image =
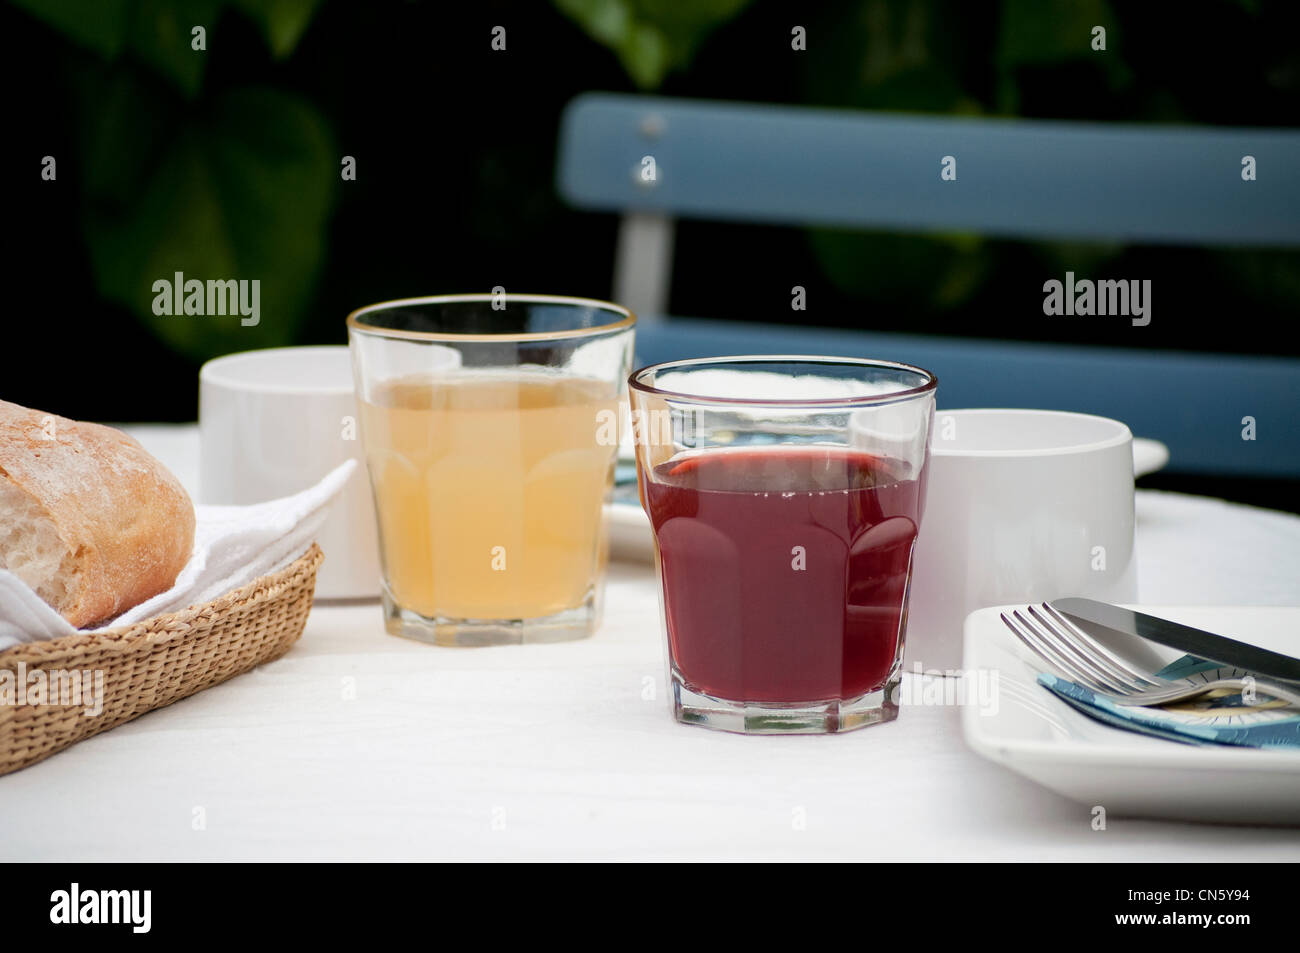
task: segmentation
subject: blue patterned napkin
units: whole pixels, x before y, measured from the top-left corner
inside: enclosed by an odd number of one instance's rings
[[[1068,680],[1044,673],[1038,676],[1038,681],[1063,701],[1093,719],[1115,727],[1188,744],[1201,745],[1221,744],[1265,748],[1300,748],[1300,711],[1268,699],[1261,689],[1254,703],[1247,703],[1239,692],[1210,695],[1161,707],[1126,707]],[[1157,675],[1170,680],[1202,674],[1205,679],[1244,677],[1252,673],[1186,655],[1162,669]]]

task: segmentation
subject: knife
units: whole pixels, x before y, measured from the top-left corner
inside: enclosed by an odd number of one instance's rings
[[[1070,621],[1145,639],[1204,659],[1239,668],[1257,674],[1300,683],[1300,659],[1295,658],[1161,618],[1106,603],[1084,598],[1063,598],[1048,604]]]

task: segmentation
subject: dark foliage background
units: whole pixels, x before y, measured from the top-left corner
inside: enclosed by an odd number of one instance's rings
[[[0,341],[0,395],[20,403],[101,420],[191,420],[196,414],[198,365],[209,356],[253,347],[344,340],[343,317],[356,306],[393,297],[491,288],[609,297],[615,217],[574,211],[558,201],[553,185],[556,130],[563,105],[582,91],[647,89],[666,95],[858,108],[1092,120],[1290,126],[1300,119],[1300,5],[1290,0],[1205,0],[1177,3],[1088,0],[847,0],[794,4],[765,0],[557,0],[531,3],[296,0],[12,0],[0,8],[8,84],[9,321]],[[789,288],[807,287],[808,322],[882,330],[1251,353],[1300,353],[1300,337],[1289,332],[1300,304],[1300,253],[1279,251],[991,241],[976,237],[837,232],[687,221],[678,228],[671,311],[681,315],[789,322]],[[1152,278],[1158,302],[1151,326],[1043,319],[1041,282],[1066,271]],[[151,282],[176,266],[193,275],[263,278],[262,325],[153,316]],[[1236,494],[1294,508],[1294,484],[1259,485]],[[1106,54],[1087,46],[1092,24],[1108,27]],[[190,50],[190,26],[207,24],[207,51]],[[807,26],[808,52],[790,50],[790,27]],[[59,161],[56,182],[40,181],[40,161],[49,154]],[[339,180],[343,155],[356,156],[357,180]],[[507,51],[489,46],[494,25],[507,27]]]

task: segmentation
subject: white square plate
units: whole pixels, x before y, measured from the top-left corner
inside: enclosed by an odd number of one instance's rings
[[[1072,709],[1035,681],[1042,664],[1001,622],[1002,607],[979,610],[968,616],[964,628],[964,685],[962,721],[966,741],[977,753],[1088,807],[1101,806],[1110,814],[1250,824],[1300,824],[1300,750],[1194,746],[1154,738],[1106,726]],[[1300,607],[1168,607],[1134,606],[1142,611],[1288,654],[1300,656]],[[1115,647],[1155,668],[1184,654],[1134,638]],[[993,691],[976,692],[980,682]]]

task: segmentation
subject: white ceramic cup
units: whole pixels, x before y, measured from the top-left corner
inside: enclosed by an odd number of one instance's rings
[[[1126,424],[1102,417],[1057,411],[973,409],[935,412],[926,502],[914,554],[904,661],[905,670],[955,670],[961,667],[963,622],[968,613],[989,606],[1033,603],[1075,595],[1113,602],[1134,602],[1137,596],[1132,435]]]
[[[246,505],[290,495],[307,489],[348,458],[357,459],[358,466],[331,510],[317,540],[326,557],[318,573],[316,593],[318,598],[367,598],[379,596],[380,584],[376,523],[362,451],[349,350],[345,345],[270,349],[232,354],[207,362],[200,371],[200,503]]]

